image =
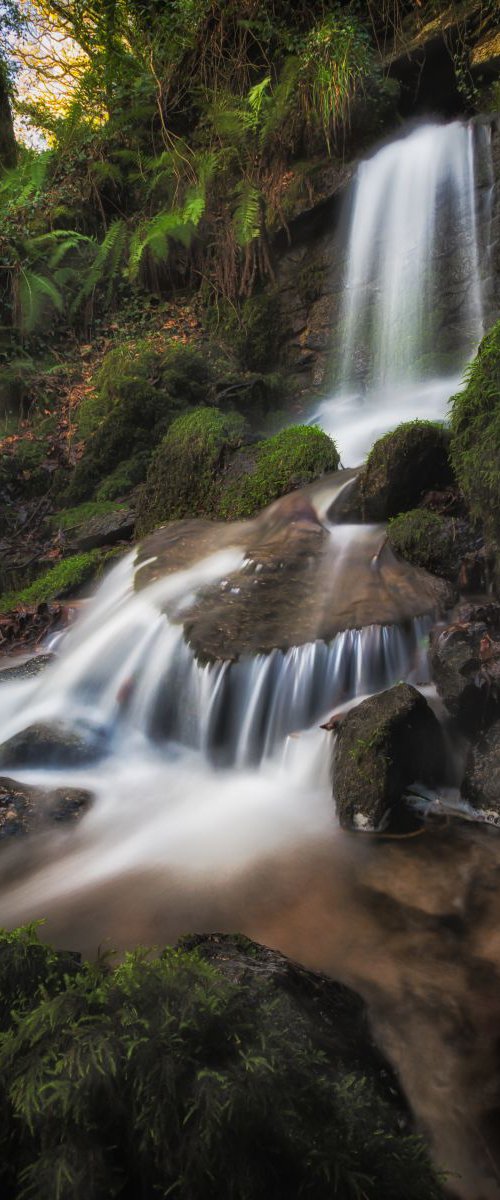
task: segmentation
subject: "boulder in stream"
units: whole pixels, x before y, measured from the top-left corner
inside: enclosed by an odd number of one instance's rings
[[[500,721],[495,721],[469,749],[461,791],[463,796],[477,813],[478,817],[488,823],[500,826]]]
[[[401,513],[417,507],[425,494],[432,490],[446,488],[455,482],[449,458],[450,435],[441,423],[415,420],[402,424],[379,439],[373,446],[359,480],[363,519],[371,521],[384,521]]]
[[[82,766],[95,761],[103,755],[104,749],[103,740],[98,731],[78,731],[61,723],[47,724],[39,722],[15,734],[0,746],[0,766],[9,768],[54,765],[64,767]]]
[[[500,714],[500,604],[488,600],[483,603],[462,605],[457,611],[452,622],[444,628],[438,628],[431,633],[430,658],[432,673],[439,694],[462,731],[468,734],[472,733],[487,725]]]
[[[345,828],[372,832],[385,827],[389,821],[396,821],[404,812],[403,794],[409,785],[417,780],[428,785],[434,785],[445,777],[445,746],[440,724],[422,694],[409,684],[402,683],[366,699],[350,710],[337,726],[333,762],[333,774],[335,803],[341,825]]]
[[[19,782],[3,776],[0,780],[0,840],[9,839],[16,836],[40,830],[54,822],[67,824],[76,822],[86,813],[92,801],[91,793],[83,789],[62,787],[53,789],[45,789]]]

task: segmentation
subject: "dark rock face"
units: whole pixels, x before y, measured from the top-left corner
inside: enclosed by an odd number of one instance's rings
[[[101,739],[97,733],[82,734],[61,724],[48,725],[42,723],[33,725],[13,736],[0,747],[0,766],[12,768],[54,764],[67,767],[82,765],[95,761],[102,756],[104,748]]]
[[[500,825],[500,722],[496,721],[470,748],[467,759],[465,773],[461,789],[463,797],[476,809],[483,820],[496,825]]]
[[[433,677],[440,696],[463,732],[472,733],[490,723],[500,714],[500,603],[487,602],[480,605],[464,605],[458,610],[454,621],[447,628],[434,630],[431,635],[430,658]]]
[[[47,790],[20,783],[11,778],[0,778],[0,840],[40,830],[54,822],[71,823],[79,820],[88,809],[92,801],[92,797],[89,791],[71,788],[62,788]]]
[[[71,538],[68,543],[68,549],[74,552],[84,552],[100,547],[114,545],[122,541],[130,540],[133,536],[135,524],[135,513],[129,509],[97,515],[93,517],[73,531]]]
[[[440,724],[425,700],[415,688],[407,684],[398,685],[367,699],[350,711],[338,725],[333,764],[334,793],[338,816],[343,827],[367,831],[373,831],[383,827],[389,817],[396,818],[405,810],[401,795],[411,783],[417,780],[427,784],[435,784],[446,776],[445,747]]]
[[[435,489],[445,488],[454,482],[452,469],[449,460],[449,434],[443,427],[433,422],[423,421],[414,421],[400,425],[397,429],[378,440],[371,451],[359,482],[364,520],[383,521],[417,507],[425,494]]]
[[[17,680],[30,679],[41,673],[53,661],[54,657],[52,654],[42,654],[28,659],[27,661],[19,665],[7,668],[0,671],[0,684]]]
[[[366,1007],[362,999],[350,989],[324,976],[308,970],[277,952],[239,935],[218,934],[183,937],[180,944],[184,950],[195,950],[207,961],[232,982],[244,988],[247,995],[253,993],[258,1007],[262,996],[262,985],[269,985],[279,995],[286,996],[291,1008],[291,1028],[293,1028],[293,1013],[307,1022],[309,1035],[315,1045],[327,1054],[329,1069],[355,1071],[360,1069],[370,1078],[378,1092],[394,1107],[403,1128],[408,1125],[409,1113],[394,1073],[377,1048],[371,1036]]]

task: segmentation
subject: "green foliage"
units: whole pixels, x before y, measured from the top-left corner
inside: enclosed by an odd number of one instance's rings
[[[497,540],[500,536],[500,471],[498,466],[500,455],[500,322],[497,322],[483,339],[476,356],[467,369],[464,389],[451,400],[451,457],[458,481],[473,516],[482,521],[489,536]]]
[[[213,407],[197,408],[175,420],[152,458],[146,481],[140,495],[137,516],[137,532],[142,536],[164,521],[175,518],[210,513],[214,509],[220,477],[229,454],[242,444],[245,420],[237,413],[223,413]]]
[[[6,593],[0,597],[0,611],[5,612],[20,606],[26,605],[30,606],[77,594],[82,587],[101,574],[105,566],[120,550],[106,551],[96,549],[87,552],[74,555],[62,560],[48,570],[26,587],[17,592]]]
[[[67,531],[74,530],[95,516],[105,515],[107,513],[119,511],[120,505],[108,500],[96,500],[83,503],[70,509],[60,510],[49,518],[47,523],[53,528]]]
[[[249,516],[281,496],[316,479],[326,472],[338,470],[339,456],[334,441],[318,427],[298,425],[288,428],[263,441],[256,447],[250,462],[247,454],[240,470],[236,461],[224,484],[218,507],[221,516],[234,519]]]
[[[95,392],[84,399],[78,412],[78,431],[87,438],[84,453],[75,470],[67,494],[68,501],[73,504],[87,498],[120,463],[133,459],[144,473],[145,458],[158,444],[173,418],[190,404],[198,403],[205,397],[210,378],[209,367],[201,355],[187,346],[173,343],[161,354],[145,341],[139,340],[118,345],[107,354],[95,379]]]
[[[0,1133],[2,1194],[9,1200],[22,1194],[39,1200],[106,1200],[111,1196],[134,1200],[139,1196],[176,1195],[181,1200],[279,1200],[313,1197],[317,1200],[414,1200],[440,1200],[442,1193],[420,1139],[400,1133],[393,1112],[360,1072],[351,1074],[312,1042],[308,1024],[286,995],[259,981],[250,991],[227,980],[193,951],[166,949],[158,958],[142,950],[129,955],[113,973],[106,964],[63,967],[52,951],[38,947],[30,930],[0,936],[0,961],[5,963],[5,1010],[14,1005],[20,1013],[0,1037]]]
[[[388,527],[389,542],[396,553],[414,565],[446,577],[453,569],[457,556],[453,531],[453,522],[446,520],[437,514],[424,509],[413,509],[389,520]]]
[[[134,488],[143,481],[146,475],[150,456],[148,451],[142,451],[131,458],[120,462],[113,472],[105,478],[96,490],[96,500],[100,502],[111,501],[126,495]]]

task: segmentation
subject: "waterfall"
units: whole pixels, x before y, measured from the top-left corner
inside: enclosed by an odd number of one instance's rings
[[[335,372],[336,382],[333,395],[323,403],[315,418],[337,440],[345,466],[359,463],[377,437],[404,420],[417,418],[445,419],[447,400],[460,385],[462,369],[483,334],[483,293],[489,246],[490,187],[482,199],[475,185],[478,166],[490,174],[490,131],[484,126],[457,121],[447,125],[424,124],[378,150],[372,157],[359,164],[348,199],[350,217]]]
[[[335,708],[409,677],[427,683],[425,648],[429,620],[421,617],[396,626],[372,625],[339,633],[329,644],[320,641],[228,662],[200,665],[185,640],[183,626],[168,619],[164,609],[166,602],[180,605],[193,589],[217,579],[242,562],[241,550],[218,552],[189,570],[177,573],[136,592],[132,589],[133,555],[118,564],[100,589],[86,617],[68,634],[59,658],[40,677],[0,690],[2,741],[39,722],[53,721],[87,733],[99,733],[103,751],[123,754],[132,743],[157,747],[174,743],[201,752],[206,759],[220,765],[244,767],[258,763],[283,748],[287,737],[317,724]]]

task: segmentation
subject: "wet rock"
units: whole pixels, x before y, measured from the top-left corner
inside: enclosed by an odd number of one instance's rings
[[[135,525],[135,513],[130,509],[123,509],[94,516],[73,531],[67,545],[68,550],[72,552],[85,552],[99,547],[115,545],[120,542],[129,540],[133,537]]]
[[[339,632],[372,624],[392,624],[450,607],[453,599],[447,584],[424,571],[397,560],[390,549],[383,530],[360,525],[354,534],[340,525],[331,533],[322,523],[317,512],[329,509],[324,493],[328,481],[321,481],[307,489],[281,498],[253,520],[232,525],[205,521],[178,521],[160,529],[144,541],[139,550],[136,586],[140,588],[169,573],[189,566],[201,558],[229,546],[241,547],[245,557],[241,567],[216,584],[201,589],[191,607],[180,614],[173,606],[169,612],[170,619],[183,622],[187,638],[200,661],[233,660],[244,654],[266,653],[319,640],[329,642]],[[315,488],[322,502],[315,508]]]
[[[403,424],[377,441],[370,452],[367,462],[358,479],[364,520],[384,521],[401,513],[418,507],[425,494],[434,490],[441,490],[453,485],[454,479],[449,459],[449,432],[435,422],[417,420]]]
[[[103,739],[99,732],[91,731],[80,732],[59,723],[51,725],[41,723],[30,726],[16,734],[0,746],[0,766],[10,768],[49,765],[70,767],[84,765],[97,760],[104,752]]]
[[[345,828],[374,831],[402,818],[405,811],[403,794],[408,786],[416,780],[426,784],[435,784],[445,777],[445,747],[440,724],[424,698],[415,688],[407,684],[398,685],[369,698],[350,710],[338,726],[333,761],[334,796],[340,823]]]
[[[0,684],[18,680],[31,679],[41,673],[54,660],[54,655],[50,654],[43,654],[30,658],[21,664],[0,670]]]
[[[2,777],[0,781],[0,840],[37,831],[49,826],[53,822],[71,823],[79,820],[88,809],[92,801],[91,793],[82,789],[69,788],[45,789],[18,782],[10,778]]]
[[[461,789],[463,798],[467,800],[483,820],[496,825],[500,825],[500,721],[497,721],[484,732],[477,742],[470,747],[466,763],[465,773]]]
[[[289,1005],[291,1027],[295,1018],[300,1029],[306,1023],[308,1035],[315,1046],[322,1049],[327,1056],[329,1070],[346,1072],[362,1070],[395,1111],[399,1111],[400,1128],[407,1126],[410,1116],[394,1072],[382,1055],[372,1038],[365,1004],[357,993],[325,976],[307,969],[276,951],[254,942],[243,935],[210,934],[182,937],[180,945],[183,949],[194,950],[233,983],[244,989],[247,996],[253,994],[256,1007],[261,1003],[266,985],[279,997],[286,997]]]
[[[430,643],[430,660],[433,677],[439,694],[462,731],[466,733],[472,733],[489,724],[500,714],[500,604],[487,601],[482,604],[462,605],[457,611],[454,619],[448,626],[432,631]]]

